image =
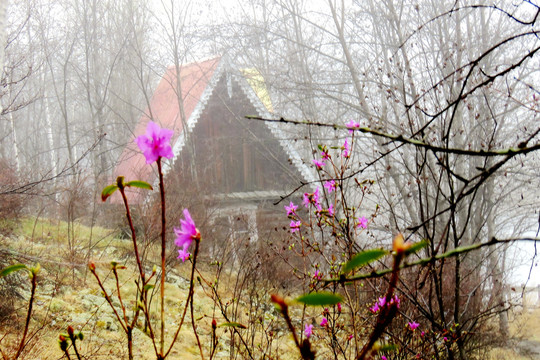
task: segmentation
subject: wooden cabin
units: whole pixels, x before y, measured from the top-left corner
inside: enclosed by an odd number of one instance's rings
[[[281,214],[281,224],[286,223],[283,206],[276,207],[271,204],[295,188],[303,181],[312,181],[314,176],[310,169],[301,159],[292,139],[294,135],[283,131],[279,124],[246,119],[245,115],[257,115],[263,117],[272,117],[272,105],[262,77],[254,70],[238,69],[222,57],[182,66],[178,77],[175,67],[170,67],[159,83],[152,97],[150,107],[146,110],[134,132],[133,138],[145,133],[147,123],[151,119],[162,127],[175,130],[172,140],[174,156],[172,160],[163,159],[167,185],[175,188],[169,191],[203,194],[211,208],[211,222],[239,232],[248,233],[251,240],[257,240],[259,227],[269,222],[270,214]],[[146,165],[144,157],[133,141],[129,141],[121,156],[114,175],[124,175],[127,180],[138,179],[157,185],[156,166]],[[140,203],[145,201],[147,193],[135,191],[128,194],[129,203]]]

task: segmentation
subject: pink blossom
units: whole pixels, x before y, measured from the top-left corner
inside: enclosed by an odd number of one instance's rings
[[[349,122],[345,124],[348,129],[349,129],[349,133],[353,133],[354,129],[356,129],[360,128],[360,124],[357,122],[353,120],[350,120]]]
[[[316,206],[317,205],[320,203],[320,198],[319,189],[318,186],[313,194],[313,202]]]
[[[347,139],[345,139],[345,143],[344,141],[342,156],[346,158],[348,158],[350,155],[350,146]]]
[[[303,198],[303,203],[306,208],[309,208],[310,204],[313,204],[319,210],[320,200],[319,188],[317,188],[314,193],[304,193]]]
[[[398,309],[399,309],[400,305],[400,300],[398,296],[394,295],[390,300],[388,303],[385,296],[379,298],[371,308],[368,309],[373,313],[376,313],[380,310],[386,306],[390,306],[395,304]]]
[[[337,306],[337,310],[340,314],[342,310],[342,306],[341,303],[338,303]]]
[[[306,324],[305,326],[304,333],[306,337],[307,338],[308,338],[312,335],[313,331],[313,325],[309,324]]]
[[[181,252],[178,256],[185,262],[188,256],[186,251],[189,247],[193,240],[200,240],[201,235],[189,213],[188,209],[184,209],[183,213],[185,220],[180,219],[181,229],[175,227],[174,231],[177,237],[174,242],[177,246],[182,248]]]
[[[322,160],[328,160],[330,157],[327,151],[321,151],[321,154]]]
[[[353,334],[350,334],[348,337],[348,339],[349,341],[353,339]]]
[[[381,360],[387,360],[387,357],[383,355],[381,355]]]
[[[173,134],[173,131],[168,129],[162,129],[154,122],[150,121],[147,126],[146,134],[136,138],[135,141],[140,149],[143,153],[146,159],[146,163],[149,164],[157,161],[159,157],[171,158],[174,156],[169,142]]]
[[[325,327],[328,323],[328,321],[326,317],[323,317],[321,323],[320,321],[320,326]]]
[[[317,279],[318,280],[322,278],[322,276],[321,272],[317,269],[314,271],[313,278],[313,279]]]
[[[336,183],[335,180],[329,180],[324,183],[324,186],[330,194],[336,187]]]
[[[409,322],[408,325],[410,329],[414,331],[417,327],[418,329],[419,323],[417,323],[413,321],[411,322]]]
[[[285,205],[284,207],[287,212],[287,214],[288,216],[294,214],[298,207],[297,205],[296,205],[292,202],[290,202],[289,206]]]
[[[304,193],[303,198],[303,203],[306,208],[309,208],[310,202],[310,198],[312,194],[308,193]]]
[[[328,209],[328,213],[330,217],[333,217],[335,215],[335,211],[333,207],[333,203],[332,205],[331,203]]]
[[[320,169],[325,166],[325,164],[323,160],[314,159],[312,160],[314,164],[317,168],[318,169]]]
[[[297,221],[291,220],[290,225],[290,229],[291,233],[295,233],[295,232],[299,231],[301,225],[301,221]]]
[[[362,216],[362,217],[358,219],[358,222],[357,227],[359,227],[365,229],[367,228],[368,223],[368,219],[366,217]]]
[[[178,259],[181,259],[183,263],[184,262],[189,258],[191,254],[183,249],[179,249],[178,252],[179,252]]]

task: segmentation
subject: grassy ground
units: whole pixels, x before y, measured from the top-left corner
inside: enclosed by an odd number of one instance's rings
[[[499,347],[492,350],[490,356],[490,360],[535,360],[540,359],[540,307],[525,309],[522,311],[510,314],[510,325],[511,339],[506,347]]]
[[[25,354],[25,359],[59,359],[62,355],[58,346],[58,334],[66,331],[67,325],[83,332],[85,338],[80,345],[81,352],[91,359],[127,358],[125,334],[120,330],[112,310],[104,300],[95,280],[87,269],[88,260],[94,261],[108,291],[114,295],[116,286],[110,271],[110,262],[114,260],[126,265],[127,269],[120,271],[120,283],[122,287],[122,297],[128,311],[133,307],[136,294],[135,280],[136,268],[131,256],[132,245],[130,240],[119,239],[114,231],[96,227],[91,229],[76,223],[72,225],[56,220],[26,218],[21,221],[8,236],[0,236],[0,249],[9,249],[14,262],[22,262],[29,265],[39,262],[42,267],[31,326],[30,342]],[[512,314],[510,319],[512,338],[507,347],[491,349],[489,360],[515,360],[536,359],[528,346],[540,345],[540,309]],[[168,345],[180,319],[189,286],[189,264],[176,263],[169,271],[166,286],[166,336]],[[18,279],[24,286],[22,297],[15,302],[17,308],[9,319],[0,324],[0,348],[5,352],[16,347],[22,330],[29,292],[28,279],[20,273]],[[219,325],[224,322],[210,297],[197,285],[195,295],[195,318],[206,359],[210,350],[211,320],[215,317]],[[171,359],[200,359],[199,350],[191,326],[189,312],[172,353]],[[274,358],[295,359],[299,357],[287,332],[276,328],[276,347],[273,351]],[[136,359],[148,359],[155,358],[153,347],[148,335],[137,329],[134,335]],[[217,328],[220,340],[216,358],[229,358],[229,336],[228,328]],[[233,303],[234,274],[224,279],[221,285],[223,303]],[[214,268],[203,265],[201,276],[212,280]],[[264,315],[263,323],[268,324],[277,316],[268,310]],[[239,307],[240,319],[247,319],[247,309]],[[259,333],[253,340],[254,347],[264,342]],[[159,311],[154,308],[154,324],[158,324]],[[157,296],[154,305],[158,305]],[[117,309],[119,304],[115,297]]]
[[[110,262],[114,260],[128,268],[119,272],[123,301],[129,314],[135,305],[136,291],[135,283],[137,270],[133,261],[131,240],[118,239],[115,232],[97,227],[91,229],[77,223],[70,225],[60,221],[43,219],[39,220],[26,218],[7,236],[0,235],[0,249],[8,249],[13,262],[21,262],[31,266],[39,262],[42,268],[39,274],[39,282],[30,329],[30,342],[25,352],[24,359],[59,359],[62,355],[58,343],[58,335],[70,326],[84,334],[85,338],[80,344],[80,352],[93,359],[127,358],[125,333],[121,330],[113,312],[104,299],[95,279],[87,269],[88,260],[96,263],[97,271],[107,290],[112,295],[117,311],[121,313],[119,301],[116,295],[116,284],[110,269]],[[166,285],[166,344],[170,344],[174,333],[180,320],[189,289],[190,263],[179,263],[169,268]],[[17,309],[9,319],[0,324],[0,349],[7,353],[17,347],[30,295],[28,278],[21,272],[16,275],[24,287],[20,293],[23,297],[15,302]],[[196,286],[194,298],[194,318],[206,358],[210,351],[212,318],[216,318],[218,325],[224,322],[212,299],[203,292],[201,286]],[[169,359],[200,359],[199,350],[191,325],[189,310],[185,322]],[[148,335],[136,328],[134,335],[134,348],[137,360],[155,358],[153,346]],[[229,358],[229,328],[218,326],[217,333],[220,339],[215,358]],[[291,340],[283,331],[283,340],[276,351],[283,358],[291,358],[285,354],[291,354]],[[158,293],[154,295],[153,328],[159,327]],[[223,283],[223,302],[232,302],[231,285]],[[201,263],[203,270],[200,276],[213,279],[212,268]],[[138,325],[143,328],[142,318]],[[233,281],[232,277],[223,280]],[[150,264],[147,271],[152,272]]]

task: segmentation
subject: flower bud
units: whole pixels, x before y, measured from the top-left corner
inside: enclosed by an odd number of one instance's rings
[[[212,319],[212,329],[214,329],[214,331],[217,327],[217,323],[215,319]]]
[[[95,264],[92,262],[91,261],[88,265],[89,269],[92,273],[94,273],[96,268]]]
[[[68,334],[71,339],[74,337],[74,330],[72,326],[68,326],[67,330]]]

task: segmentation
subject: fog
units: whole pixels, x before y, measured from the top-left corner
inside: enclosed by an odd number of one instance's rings
[[[536,246],[539,225],[539,201],[540,97],[538,21],[539,5],[534,1],[495,2],[443,1],[350,1],[256,0],[250,1],[24,0],[3,2],[6,12],[0,40],[4,43],[0,124],[0,204],[1,217],[45,217],[92,226],[119,227],[123,213],[100,201],[101,190],[121,176],[146,181],[158,189],[157,169],[146,164],[133,139],[144,134],[149,120],[174,131],[171,144],[175,157],[163,160],[175,220],[186,206],[197,208],[214,238],[206,250],[210,257],[218,255],[221,245],[242,233],[253,241],[284,244],[298,235],[282,207],[320,189],[327,207],[352,224],[362,217],[369,220],[366,231],[353,230],[348,245],[341,245],[341,234],[315,222],[323,208],[307,215],[318,243],[310,264],[334,267],[330,254],[349,254],[373,247],[390,247],[395,234],[402,233],[411,242],[427,241],[429,245],[414,258],[434,258],[456,249],[483,243],[477,250],[452,255],[446,264],[437,257],[437,271],[411,281],[420,289],[443,284],[456,288],[438,299],[440,307],[461,303],[463,319],[436,319],[431,321],[466,323],[487,309],[504,309],[514,295],[505,295],[510,285],[539,285]],[[157,196],[132,195],[133,204],[151,207]],[[326,185],[328,180],[339,182],[340,196]],[[416,297],[410,286],[399,290]],[[468,314],[468,306],[477,306],[475,315]],[[430,300],[417,306],[437,307]],[[458,299],[480,298],[473,304]],[[350,144],[351,156],[342,154]]]

